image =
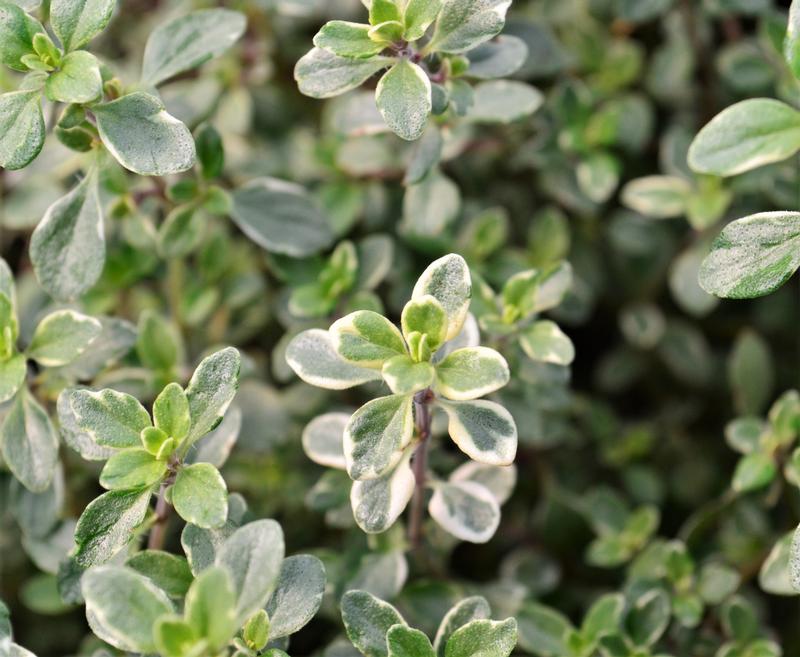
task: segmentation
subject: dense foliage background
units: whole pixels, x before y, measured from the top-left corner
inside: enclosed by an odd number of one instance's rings
[[[187,218],[173,216],[201,177],[145,178],[126,174],[116,165],[103,167],[100,180],[106,215],[107,255],[101,278],[74,306],[90,315],[125,319],[130,333],[111,361],[87,373],[31,370],[30,388],[53,413],[60,389],[76,382],[125,390],[148,402],[172,379],[185,383],[202,356],[230,344],[243,353],[242,382],[232,408],[242,416],[238,440],[222,470],[230,491],[243,495],[255,517],[272,517],[282,524],[288,553],[315,553],[327,565],[329,594],[316,618],[291,640],[291,655],[320,654],[341,632],[336,597],[349,588],[365,588],[395,603],[410,623],[432,634],[445,610],[465,595],[481,592],[492,604],[494,618],[518,617],[521,654],[574,655],[559,644],[564,615],[579,627],[590,603],[601,593],[623,591],[632,598],[655,582],[667,601],[663,628],[656,619],[652,655],[739,657],[776,654],[746,647],[756,638],[772,638],[788,657],[800,653],[797,598],[788,581],[788,536],[800,521],[800,464],[791,459],[800,402],[788,397],[773,468],[784,472],[743,472],[728,423],[739,416],[764,417],[779,396],[798,384],[798,280],[759,300],[720,302],[696,283],[699,265],[725,221],[755,212],[799,206],[800,161],[795,158],[727,179],[693,173],[685,160],[690,141],[707,120],[735,101],[761,95],[800,104],[800,88],[780,55],[789,4],[767,0],[514,0],[503,32],[525,41],[528,58],[510,78],[537,87],[542,107],[517,119],[510,94],[486,99],[488,118],[443,118],[444,145],[439,169],[415,187],[404,181],[414,146],[387,131],[371,102],[373,82],[338,99],[314,100],[299,93],[292,71],[326,19],[365,20],[358,0],[231,0],[221,3],[120,0],[114,19],[90,48],[123,79],[136,79],[146,38],[156,26],[193,9],[221,5],[247,15],[245,36],[220,57],[160,87],[166,108],[198,134],[212,125],[224,144],[224,168],[208,182],[230,192],[263,175],[300,184],[315,198],[329,227],[298,254],[249,239],[212,198]],[[417,278],[432,259],[456,252],[496,291],[516,272],[569,261],[573,285],[561,306],[547,311],[576,345],[572,368],[526,360],[515,344],[491,338],[512,365],[512,382],[499,396],[518,426],[517,482],[493,539],[485,544],[458,542],[428,520],[422,545],[409,545],[401,522],[383,535],[367,536],[351,521],[346,476],[311,463],[300,444],[303,427],[320,412],[352,410],[374,396],[359,388],[336,393],[299,382],[284,361],[286,342],[302,328],[323,327],[355,307],[379,307],[396,320]],[[39,655],[90,654],[101,645],[88,631],[82,607],[63,603],[57,592],[58,565],[72,546],[72,523],[99,493],[98,467],[62,443],[58,484],[46,502],[26,501],[11,473],[0,470],[0,598],[10,606],[16,641]],[[46,209],[81,177],[84,156],[49,138],[40,156],[23,171],[0,170],[0,252],[15,274],[23,343],[41,316],[59,306],[38,286],[28,254],[31,234]],[[290,293],[318,278],[334,247],[351,240],[373,270],[370,285],[351,287],[320,312],[301,319],[291,312]],[[640,199],[630,181],[653,175],[673,177],[665,197]],[[439,439],[429,456],[435,469],[446,474],[463,461],[455,446]],[[173,517],[164,544],[179,552],[181,523]],[[16,89],[19,77],[2,69],[0,91]],[[272,233],[290,243],[297,238],[290,223]]]

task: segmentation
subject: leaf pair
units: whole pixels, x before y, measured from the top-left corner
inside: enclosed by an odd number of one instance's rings
[[[204,359],[197,368],[185,392],[177,383],[168,385],[153,404],[153,420],[135,397],[108,389],[95,392],[84,390],[65,390],[59,403],[59,413],[62,425],[83,433],[98,446],[109,449],[111,453],[101,473],[100,484],[110,490],[88,505],[78,522],[75,534],[75,561],[83,567],[106,561],[131,540],[131,531],[144,520],[152,496],[159,486],[170,486],[170,499],[179,515],[188,521],[203,527],[215,527],[224,524],[228,511],[227,487],[217,469],[209,463],[184,464],[184,460],[190,447],[219,424],[238,387],[240,356],[236,349],[228,348]]]
[[[494,657],[509,657],[517,642],[517,624],[513,618],[502,621],[489,621],[490,609],[486,600],[478,596],[464,599],[447,612],[438,629],[433,643],[420,631],[410,627],[396,609],[390,604],[363,590],[351,590],[344,595],[341,602],[342,619],[349,639],[364,657]]]

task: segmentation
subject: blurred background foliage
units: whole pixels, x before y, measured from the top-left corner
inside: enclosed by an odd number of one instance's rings
[[[244,495],[253,514],[281,521],[289,551],[313,552],[326,561],[332,594],[358,585],[394,602],[412,624],[431,633],[446,608],[470,591],[487,595],[497,617],[518,616],[523,653],[571,656],[554,638],[567,617],[577,626],[597,594],[620,590],[634,597],[658,590],[654,620],[628,630],[653,633],[653,654],[757,656],[752,640],[771,637],[787,656],[800,654],[799,606],[788,583],[786,535],[800,522],[800,463],[792,467],[800,404],[790,394],[769,417],[777,441],[767,457],[741,466],[737,452],[753,454],[745,425],[728,425],[735,418],[764,418],[782,393],[798,385],[798,279],[765,299],[721,303],[698,288],[696,270],[724,222],[757,211],[799,206],[800,161],[788,161],[725,180],[691,173],[685,155],[695,132],[721,109],[742,98],[767,95],[800,105],[800,89],[780,56],[788,4],[771,0],[515,0],[504,33],[522,38],[530,53],[515,78],[539,88],[545,101],[534,115],[502,123],[443,122],[444,150],[439,170],[412,186],[403,181],[414,148],[386,131],[364,89],[325,103],[300,96],[291,71],[324,20],[363,17],[359,0],[231,0],[219,3],[247,14],[248,30],[238,45],[203,69],[180,77],[160,90],[168,109],[196,132],[211,124],[223,139],[226,164],[215,182],[231,190],[260,175],[301,183],[321,207],[330,235],[306,258],[264,251],[212,204],[186,218],[171,214],[194,181],[134,178],[111,166],[104,171],[103,194],[109,212],[107,261],[101,281],[80,302],[86,312],[130,321],[129,341],[117,365],[89,376],[97,385],[112,386],[149,399],[166,380],[185,378],[201,355],[218,345],[235,344],[246,356],[245,378],[235,402],[240,437],[223,471],[230,489]],[[299,382],[284,363],[283,350],[291,335],[357,307],[380,307],[396,318],[418,274],[433,257],[457,251],[494,290],[516,272],[569,260],[575,276],[565,303],[550,312],[575,343],[577,356],[571,369],[527,361],[509,348],[514,379],[500,396],[519,426],[518,480],[495,538],[484,546],[456,542],[429,523],[426,548],[407,553],[402,527],[369,539],[352,524],[345,483],[306,458],[299,439],[304,425],[319,412],[357,407],[370,392],[329,393]],[[73,520],[97,493],[97,468],[63,446],[63,471],[46,502],[36,500],[34,514],[20,521],[24,492],[0,471],[0,595],[12,608],[17,641],[40,655],[89,654],[95,649],[81,610],[64,607],[56,594],[54,573],[60,558],[54,531],[68,550]],[[0,171],[0,253],[16,271],[23,337],[52,301],[37,288],[26,243],[47,206],[66,191],[80,171],[81,158],[50,139],[43,154],[24,172]],[[116,18],[92,49],[124,77],[135,78],[148,32],[169,17],[216,3],[120,0]],[[292,312],[292,295],[335,269],[346,239],[356,246],[360,269],[357,280],[334,291],[321,312]],[[332,597],[315,620],[293,640],[292,655],[318,654],[341,630]],[[684,194],[678,208],[641,204],[629,182],[652,174],[672,176]],[[432,454],[434,469],[448,471],[462,460],[443,440]],[[35,381],[40,399],[54,401],[63,383],[56,371]],[[0,91],[13,89],[13,81],[0,71]]]

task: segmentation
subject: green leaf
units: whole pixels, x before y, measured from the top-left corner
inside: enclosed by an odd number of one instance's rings
[[[488,602],[482,596],[471,596],[460,601],[446,613],[440,624],[436,634],[433,646],[437,657],[444,657],[447,643],[452,635],[460,628],[477,619],[488,619],[491,612]]]
[[[241,356],[235,348],[227,347],[203,359],[194,372],[185,393],[188,402],[191,425],[185,440],[191,444],[214,429],[220,424],[238,389],[241,364]]]
[[[18,391],[25,381],[27,373],[27,360],[24,354],[17,354],[4,361],[0,362],[0,403],[8,402]]]
[[[429,239],[442,237],[445,230],[457,217],[461,208],[461,194],[457,185],[441,173],[437,168],[433,168],[421,181],[408,187],[403,200],[403,217],[400,229],[401,233],[415,240],[422,241]]]
[[[180,385],[176,383],[169,383],[155,400],[153,407],[153,416],[155,426],[163,431],[169,436],[174,438],[179,442],[188,435],[192,422],[188,397]]]
[[[285,551],[283,533],[279,524],[272,520],[257,520],[237,529],[225,542],[216,557],[216,565],[225,567],[230,574],[237,600],[236,607],[238,623],[242,624],[248,618],[267,603],[277,584]]]
[[[198,641],[198,638],[190,625],[180,617],[175,615],[166,615],[158,618],[154,627],[154,639],[158,653],[164,657],[183,657],[189,654]]]
[[[347,362],[366,368],[380,369],[387,360],[395,356],[406,354],[406,349],[402,335],[395,325],[378,313],[371,311],[357,311],[337,320],[329,329],[332,341],[338,355]]]
[[[272,178],[260,178],[251,181],[233,192],[233,207],[231,215],[234,221],[249,238],[267,251],[297,257],[312,255],[328,247],[333,242],[334,236],[328,217],[302,186]]]
[[[269,617],[269,637],[271,641],[293,634],[306,625],[314,616],[320,608],[325,590],[326,576],[324,565],[317,557],[309,555],[296,555],[283,560],[277,585],[266,606],[266,611]]]
[[[174,555],[165,551],[148,549],[137,553],[127,560],[125,565],[147,577],[159,588],[169,596],[175,598],[184,598],[193,580],[193,576],[185,557]]]
[[[213,566],[203,571],[192,584],[186,596],[185,609],[185,618],[197,636],[205,638],[213,652],[221,650],[233,636],[238,627],[235,612],[235,593],[227,570],[219,566]]]
[[[444,0],[431,43],[427,46],[427,50],[451,53],[459,53],[471,49],[492,38],[502,30],[505,23],[505,16],[512,0]]]
[[[418,185],[439,163],[442,155],[443,141],[441,132],[434,122],[429,122],[424,133],[414,145],[412,153],[403,182],[407,186]]]
[[[225,52],[241,37],[247,27],[245,15],[231,10],[218,8],[196,11],[169,21],[155,29],[150,35],[146,44],[143,63],[142,82],[147,85],[157,86],[166,80],[179,74],[197,67]]]
[[[388,657],[435,657],[435,653],[428,637],[422,632],[416,629],[411,628],[403,624],[398,624],[391,627],[386,636],[388,652]]]
[[[45,127],[41,104],[41,92],[37,90],[22,90],[0,95],[0,167],[12,170],[24,168],[38,156],[44,144],[45,136]],[[0,4],[0,26],[2,23],[4,7]],[[0,34],[0,42],[4,38]]]
[[[60,310],[47,315],[37,326],[33,336],[26,352],[28,356],[43,366],[54,367],[65,365],[73,361],[87,349],[101,332],[103,325],[96,319],[71,310]]]
[[[408,141],[417,140],[423,133],[432,107],[430,79],[420,66],[404,59],[391,68],[380,80],[376,89],[376,100],[377,106],[387,125],[395,134]]]
[[[437,483],[428,506],[431,517],[446,531],[461,540],[476,543],[484,543],[491,539],[497,529],[500,519],[500,510],[496,499],[486,487],[471,481],[459,481],[461,482]]]
[[[59,300],[69,300],[77,298],[93,286],[101,275],[105,260],[105,238],[96,172],[91,172],[68,194],[51,205],[33,233],[30,246],[30,255],[38,281],[49,294]]]
[[[117,448],[140,447],[140,432],[151,425],[148,413],[135,397],[109,389],[96,392],[85,390],[75,390],[70,397],[70,404],[79,428],[87,433],[96,444]]]
[[[398,355],[385,362],[381,372],[384,379],[393,393],[398,394],[405,394],[417,392],[425,389],[433,383],[435,375],[435,368],[429,362],[415,362],[411,357],[404,355]]]
[[[34,492],[42,492],[48,488],[53,477],[58,461],[58,435],[46,411],[36,400],[26,387],[21,387],[0,428],[0,438],[3,460],[13,474],[25,487]]]
[[[227,487],[223,478],[215,467],[207,463],[198,463],[181,468],[178,472],[172,490],[172,503],[177,513],[185,520],[200,527],[209,529],[219,527],[226,522],[228,509]]]
[[[294,77],[302,94],[315,98],[322,99],[337,96],[357,87],[378,72],[392,65],[397,60],[391,57],[375,56],[368,59],[353,59],[336,55],[324,49],[315,47],[300,59],[294,69]]]
[[[594,602],[586,614],[581,627],[581,633],[584,639],[593,643],[602,635],[617,631],[621,623],[625,605],[625,597],[621,594],[605,594]]]
[[[87,619],[93,632],[104,641],[121,650],[143,653],[153,653],[156,649],[153,637],[153,626],[160,615],[173,612],[173,608],[165,594],[151,583],[149,579],[127,568],[116,566],[103,566],[90,569],[81,578],[81,590],[86,603]]]
[[[102,470],[99,481],[100,485],[109,490],[141,488],[154,485],[162,479],[167,470],[166,462],[157,460],[153,455],[143,449],[126,449],[111,456]]]
[[[430,295],[423,295],[409,301],[402,310],[401,321],[402,331],[407,341],[412,342],[411,337],[413,333],[417,333],[424,337],[429,352],[435,352],[446,340],[448,329],[447,316],[444,309],[437,299]],[[424,360],[419,354],[415,360]]]
[[[535,322],[520,333],[520,345],[527,356],[533,360],[565,366],[569,365],[574,359],[575,351],[571,340],[560,328],[555,322],[548,320],[541,320]]]
[[[390,471],[375,479],[354,482],[351,489],[350,499],[354,518],[359,527],[368,534],[382,533],[391,527],[406,508],[413,495],[416,479],[409,465],[410,453],[400,460]]]
[[[390,628],[396,625],[407,625],[399,613],[392,605],[377,598],[366,591],[360,590],[351,590],[344,594],[341,601],[342,620],[348,637],[355,647],[366,657],[389,657],[386,636]]]
[[[778,288],[800,267],[800,212],[768,212],[752,215],[728,224],[712,244],[711,251],[702,264],[699,276],[700,285],[709,293],[725,298],[751,298],[766,295]]]
[[[569,653],[566,643],[567,633],[573,630],[571,623],[565,616],[556,610],[535,602],[528,602],[519,611],[517,615],[520,647],[526,651],[547,657],[567,657]]]
[[[102,93],[102,82],[99,63],[93,55],[85,51],[76,51],[65,56],[59,69],[49,76],[46,83],[46,90],[47,96],[50,100],[68,103],[84,104],[98,99]]]
[[[484,347],[468,347],[453,351],[436,365],[436,380],[435,387],[445,398],[457,401],[473,400],[495,391],[507,384],[510,376],[508,366],[502,355],[492,349]]]
[[[408,0],[405,6],[403,20],[405,27],[404,38],[409,41],[415,41],[421,38],[430,26],[436,19],[441,9],[442,5],[441,0]]]
[[[698,133],[691,145],[688,155],[688,161],[691,168],[700,173],[708,173],[723,176],[732,176],[768,164],[785,160],[800,149],[800,112],[787,104],[773,99],[757,98],[739,102],[721,112]]]
[[[358,59],[370,58],[382,51],[387,45],[385,41],[372,39],[369,34],[371,29],[369,25],[337,20],[326,23],[316,35],[313,40],[314,45],[330,52],[337,56]]]
[[[67,52],[75,50],[86,44],[103,31],[110,21],[116,4],[115,0],[53,0],[50,6],[50,18],[53,30]]]
[[[771,483],[775,478],[778,472],[774,460],[768,455],[761,452],[753,452],[742,457],[738,463],[733,477],[732,484],[733,489],[738,492],[749,492],[763,488]]]
[[[783,51],[784,57],[795,77],[800,79],[800,5],[794,1],[790,4],[788,23],[783,46]]]
[[[628,612],[625,622],[628,634],[636,646],[651,646],[660,638],[669,625],[671,610],[670,598],[666,592],[660,589],[652,589],[635,600]]]
[[[171,372],[179,364],[183,357],[183,347],[180,335],[177,329],[170,321],[153,311],[148,309],[141,313],[138,321],[136,347],[137,354],[143,365],[148,368],[160,372]]]
[[[221,135],[211,124],[203,124],[197,131],[195,136],[198,158],[202,168],[203,176],[206,180],[213,180],[221,175],[224,169],[225,159],[225,153]]]
[[[32,41],[35,35],[44,32],[40,23],[31,17],[20,7],[12,3],[2,2],[0,6],[0,63],[20,72],[27,72],[28,68],[22,61],[23,56],[35,54]],[[0,123],[0,135],[5,133],[2,123]],[[2,116],[2,106],[0,106],[0,116]]]
[[[504,621],[497,621],[478,619],[470,622],[456,631],[448,640],[445,653],[445,657],[508,657],[515,648],[517,641],[517,624],[515,619],[510,618]]]
[[[441,401],[437,404],[445,411],[448,417],[448,433],[461,450],[474,460],[489,465],[509,465],[514,461],[517,447],[517,428],[512,416],[505,408],[496,403],[484,400],[462,402],[447,402]]]
[[[395,466],[401,459],[403,450],[411,441],[414,432],[413,399],[412,395],[391,395],[371,400],[356,411],[351,417],[345,429],[343,441],[348,473],[353,480],[375,479],[383,475]]]
[[[291,340],[286,351],[286,361],[295,373],[304,381],[312,385],[335,390],[347,389],[367,382],[380,379],[381,375],[379,371],[354,365],[341,358],[337,352],[330,332],[319,329],[310,329],[300,333]]]
[[[461,330],[468,311],[471,295],[471,280],[468,266],[462,257],[456,254],[449,254],[435,261],[428,266],[415,284],[412,294],[412,300],[416,300],[426,295],[430,295],[437,299],[444,309],[448,320],[447,340],[454,338]]]
[[[141,175],[163,176],[188,170],[194,165],[196,157],[194,141],[188,127],[165,111],[164,105],[158,98],[142,92],[134,92],[113,101],[93,106],[91,111],[95,116],[99,133],[104,145],[123,167]]]
[[[493,80],[478,84],[475,88],[472,103],[466,114],[466,119],[473,122],[508,124],[533,114],[540,108],[544,101],[544,96],[539,90],[532,86],[518,81],[502,80]]]
[[[798,591],[793,587],[790,570],[791,552],[794,530],[785,535],[777,541],[762,565],[758,577],[759,584],[762,590],[773,595],[791,596],[798,595]]]
[[[654,175],[635,179],[626,184],[621,191],[621,200],[623,204],[641,214],[648,217],[659,219],[683,216],[687,210],[687,206],[692,191],[691,186],[685,179],[675,176],[668,176]]]
[[[110,491],[93,500],[84,510],[79,519],[75,531],[76,548],[74,558],[77,564],[85,567],[108,561],[133,539],[133,530],[143,522],[147,513],[152,495],[152,488],[130,490]]]
[[[469,65],[466,75],[472,78],[485,79],[490,79],[508,77],[521,68],[528,56],[528,48],[525,41],[517,37],[508,35],[500,35],[490,41],[482,44],[468,53]]]

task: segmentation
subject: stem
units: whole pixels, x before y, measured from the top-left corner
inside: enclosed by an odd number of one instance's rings
[[[431,416],[429,404],[433,397],[433,393],[429,388],[416,394],[414,398],[415,421],[416,429],[419,440],[419,444],[414,454],[412,466],[415,479],[415,488],[412,503],[409,525],[409,541],[414,549],[420,547],[422,539],[422,528],[424,516],[425,487],[426,479],[428,439],[430,435],[431,421]]]
[[[157,550],[162,549],[165,539],[167,521],[169,516],[170,508],[166,500],[166,493],[167,483],[163,482],[159,490],[155,511],[156,519],[149,535],[147,549],[152,550]]]

